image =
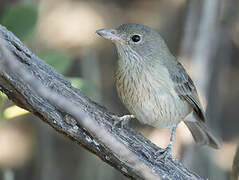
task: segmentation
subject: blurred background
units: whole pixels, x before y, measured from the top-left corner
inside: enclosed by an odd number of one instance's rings
[[[95,101],[105,106],[111,111],[121,115],[126,114],[127,111],[118,99],[114,85],[113,74],[117,56],[115,48],[111,43],[96,35],[95,30],[102,28],[117,28],[120,24],[132,22],[144,24],[154,28],[163,36],[171,51],[183,64],[194,81],[198,89],[202,103],[206,109],[209,127],[222,139],[222,149],[214,150],[207,147],[201,147],[195,144],[189,132],[182,122],[177,130],[173,153],[185,166],[193,170],[203,177],[214,180],[238,179],[238,171],[235,167],[239,166],[239,149],[235,158],[239,137],[239,121],[238,117],[239,103],[239,21],[238,11],[239,0],[109,0],[0,0],[0,24],[5,26],[24,42],[27,47],[53,67],[72,81],[73,85],[81,90]],[[0,180],[97,180],[128,179],[95,156],[56,132],[36,117],[21,109],[8,100],[4,94],[0,94]],[[169,141],[170,130],[160,129],[155,129],[141,125],[136,121],[131,121],[130,126],[140,132],[158,146],[166,147]]]

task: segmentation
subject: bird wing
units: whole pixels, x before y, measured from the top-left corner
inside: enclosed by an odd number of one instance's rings
[[[205,115],[201,104],[199,100],[196,88],[192,80],[185,70],[181,64],[177,61],[175,67],[175,64],[168,68],[169,72],[169,73],[174,84],[174,88],[180,98],[185,100],[193,107],[194,111],[204,123],[205,121]]]

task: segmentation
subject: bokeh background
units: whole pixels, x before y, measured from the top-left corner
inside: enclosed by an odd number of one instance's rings
[[[131,22],[144,24],[152,27],[161,33],[173,54],[182,62],[198,88],[201,100],[206,110],[208,119],[207,123],[210,127],[222,140],[222,149],[214,150],[207,147],[201,147],[195,144],[189,132],[182,122],[178,128],[172,154],[189,168],[206,178],[218,180],[231,179],[233,164],[239,166],[238,159],[234,161],[239,138],[239,31],[238,0],[103,0],[0,0],[0,24],[5,26],[24,42],[27,47],[53,67],[72,81],[73,85],[81,90],[95,101],[105,106],[111,111],[121,115],[126,114],[127,111],[118,99],[114,86],[113,76],[114,68],[117,58],[116,50],[112,44],[95,34],[96,30],[102,28],[112,28],[117,27],[121,24]],[[56,132],[36,117],[19,108],[6,98],[5,94],[0,94],[0,180],[97,180],[128,179],[95,156]],[[141,125],[136,121],[132,121],[130,125],[159,146],[166,147],[169,141],[170,130],[160,129],[155,129]]]

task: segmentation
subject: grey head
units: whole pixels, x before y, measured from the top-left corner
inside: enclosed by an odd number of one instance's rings
[[[168,49],[168,48],[163,39],[156,31],[147,26],[139,24],[129,23],[131,24],[124,24],[120,26],[116,29],[101,29],[97,31],[96,32],[96,33],[105,38],[110,40],[116,45],[119,56],[126,59],[132,59],[132,57],[136,57],[137,60],[142,61],[161,61],[159,62],[164,63],[169,60],[167,59],[172,56]]]

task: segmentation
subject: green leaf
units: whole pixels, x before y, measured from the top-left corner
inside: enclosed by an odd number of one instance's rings
[[[72,86],[78,89],[82,89],[80,90],[84,89],[84,80],[80,79],[82,78],[74,77],[68,77],[68,78],[71,82]]]
[[[4,120],[3,115],[3,111],[2,107],[4,103],[4,102],[7,98],[7,97],[4,93],[0,92],[0,111],[1,109],[0,114],[0,127],[1,125],[1,124]]]
[[[7,97],[6,94],[4,94],[3,92],[0,91],[0,103],[1,101],[7,99]],[[1,104],[1,103],[0,104]]]
[[[74,87],[81,90],[84,94],[92,98],[94,98],[95,94],[95,89],[96,89],[92,83],[88,81],[83,80],[82,78],[74,77],[68,77],[68,78],[71,82],[73,87]]]
[[[40,58],[46,61],[46,63],[47,63],[55,68],[58,72],[63,74],[63,73],[67,72],[66,71],[69,67],[71,63],[70,58],[68,54],[60,51],[47,51],[49,52],[44,52],[40,54],[39,55]]]
[[[12,5],[8,8],[4,12],[0,22],[1,22],[1,24],[5,26],[11,31],[18,37],[22,40],[24,40],[31,36],[33,34],[37,19],[38,14],[37,9],[35,6],[27,4],[15,4],[13,5]]]

